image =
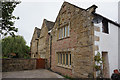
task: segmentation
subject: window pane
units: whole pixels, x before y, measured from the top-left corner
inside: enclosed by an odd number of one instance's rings
[[[59,29],[59,39],[61,38],[61,34],[60,36],[61,32],[61,29]]]
[[[69,35],[69,24],[68,26],[68,37]]]
[[[62,31],[61,30],[62,37],[63,39],[63,28],[61,29]]]
[[[102,32],[109,34],[108,21],[107,20],[103,20],[102,23]]]
[[[68,54],[66,54],[66,65],[68,65]]]
[[[65,64],[65,54],[63,54],[63,64]]]
[[[61,61],[61,65],[62,63],[62,52],[60,55]]]
[[[70,64],[71,66],[71,53],[69,57]]]
[[[58,64],[59,62],[59,52],[58,54]]]
[[[66,38],[66,27],[64,27],[64,35]]]

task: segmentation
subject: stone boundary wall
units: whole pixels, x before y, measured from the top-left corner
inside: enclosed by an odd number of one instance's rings
[[[36,69],[36,59],[2,59],[2,72],[6,72],[15,71],[30,70]]]

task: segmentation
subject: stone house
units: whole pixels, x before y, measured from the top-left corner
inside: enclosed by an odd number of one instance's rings
[[[67,2],[64,2],[56,19],[55,24],[53,28],[51,33],[52,35],[52,64],[51,68],[53,71],[61,73],[61,74],[77,78],[80,77],[84,78],[93,77],[94,75],[94,26],[92,22],[92,21],[94,17],[95,16],[91,13],[95,12],[96,6],[94,5],[87,9],[86,10],[78,7],[74,5]]]
[[[120,43],[118,37],[119,37],[120,29],[120,25],[112,21],[107,18],[95,13],[95,9],[98,7],[94,5],[86,9],[82,9],[72,4],[65,2],[64,2],[56,19],[55,24],[52,30],[52,66],[51,68],[52,70],[63,74],[63,75],[67,75],[73,77],[79,77],[86,78],[98,76],[96,73],[95,68],[95,63],[94,59],[95,55],[99,52],[100,53],[102,58],[103,58],[103,65],[100,67],[102,67],[103,77],[106,78],[110,78],[114,69],[119,69],[119,64],[118,62],[119,54],[118,50],[120,46],[120,45],[117,44]]]
[[[43,21],[43,22],[40,35],[39,40],[38,46],[38,50],[39,58],[42,58],[47,60],[46,63],[47,61],[46,68],[50,68],[50,36],[51,38],[50,32],[54,25],[54,22],[46,20],[45,18]]]
[[[39,39],[38,50],[39,55],[40,53],[40,58],[45,58],[48,60],[47,65],[55,72],[61,73],[62,75],[66,75],[71,77],[80,78],[92,78],[98,76],[96,73],[95,67],[95,63],[96,64],[94,59],[95,55],[99,52],[101,57],[104,59],[104,64],[102,64],[101,69],[102,67],[103,76],[104,78],[108,78],[111,76],[112,72],[114,69],[118,69],[120,67],[118,61],[119,57],[117,56],[120,54],[118,51],[118,50],[120,46],[118,44],[120,43],[118,37],[120,36],[118,36],[120,32],[120,25],[112,21],[107,18],[95,13],[97,6],[93,5],[90,7],[86,9],[83,9],[70,3],[66,2],[65,1],[61,7],[61,8],[55,21],[52,26],[50,24],[46,25],[47,24],[46,21],[48,20],[44,20],[43,23]],[[51,26],[50,30],[49,30],[47,26]]]
[[[41,30],[39,28],[35,27],[34,31],[31,42],[30,43],[30,48],[31,54],[31,58],[37,58],[38,56],[38,40],[40,36],[40,32]]]

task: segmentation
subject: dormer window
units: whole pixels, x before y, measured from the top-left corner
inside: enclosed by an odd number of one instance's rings
[[[107,33],[105,34],[109,34],[108,21],[107,20],[103,20],[102,23],[102,32]]]

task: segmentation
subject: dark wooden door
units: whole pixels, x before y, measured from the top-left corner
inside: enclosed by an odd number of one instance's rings
[[[40,69],[40,68],[44,69],[45,67],[45,59],[40,58],[36,60],[36,69]]]

